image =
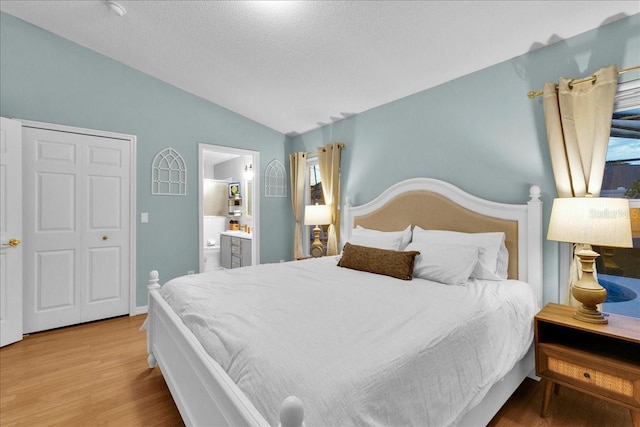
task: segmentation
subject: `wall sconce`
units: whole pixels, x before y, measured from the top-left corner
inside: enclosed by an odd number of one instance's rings
[[[249,165],[245,165],[244,170],[244,174],[245,180],[249,180],[253,178],[253,171],[252,164],[247,164]]]

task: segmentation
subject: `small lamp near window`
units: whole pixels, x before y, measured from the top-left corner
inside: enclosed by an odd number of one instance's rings
[[[548,240],[584,244],[583,249],[576,252],[582,267],[582,276],[571,288],[572,295],[582,304],[574,314],[574,318],[585,322],[606,324],[608,320],[597,310],[597,305],[605,301],[608,292],[597,281],[593,274],[594,270],[593,265],[599,254],[591,249],[591,244],[595,245],[619,247],[632,247],[632,238],[628,199],[591,197],[557,198],[553,203],[547,237]]]
[[[305,208],[305,214],[304,225],[315,225],[315,228],[313,229],[315,238],[310,250],[312,257],[319,257],[323,255],[323,245],[319,238],[320,234],[320,230],[319,225],[326,225],[331,223],[331,214],[330,205],[322,205],[317,204],[313,205],[307,205]]]

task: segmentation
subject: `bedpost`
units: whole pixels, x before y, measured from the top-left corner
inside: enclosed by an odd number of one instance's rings
[[[294,396],[288,396],[283,402],[280,409],[280,422],[279,427],[305,427],[304,420],[304,410],[302,402],[300,399]]]
[[[157,270],[152,270],[149,275],[148,288],[149,290],[154,289],[160,288],[159,281],[159,274]]]
[[[347,242],[351,236],[352,231],[354,227],[354,220],[352,212],[352,202],[350,197],[346,197],[345,200],[344,210],[345,214],[345,224],[342,229],[341,236],[341,241]],[[343,247],[342,243],[340,247]]]
[[[157,270],[152,270],[149,275],[149,279],[147,287],[148,291],[148,314],[146,322],[147,336],[147,346],[148,356],[147,361],[150,369],[156,366],[157,362],[152,350],[153,332],[153,320],[151,317],[153,313],[153,309],[152,304],[153,304],[152,293],[160,289],[159,280],[159,274]]]
[[[539,308],[542,308],[543,300],[543,252],[542,245],[543,241],[542,230],[542,201],[540,200],[541,192],[540,186],[532,185],[529,191],[530,200],[528,202],[528,214],[527,225],[529,229],[528,234],[530,237],[527,242],[528,246],[529,261],[527,282],[535,286]]]

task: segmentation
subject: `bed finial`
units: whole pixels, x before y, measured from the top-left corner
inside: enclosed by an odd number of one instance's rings
[[[160,287],[159,282],[159,274],[157,270],[152,270],[149,274],[148,289],[153,289],[158,288]]]
[[[280,409],[280,422],[279,427],[304,427],[304,410],[302,402],[300,399],[294,396],[288,396],[283,402]]]
[[[540,199],[541,194],[541,190],[539,186],[537,185],[532,185],[530,188],[530,201],[539,201]]]

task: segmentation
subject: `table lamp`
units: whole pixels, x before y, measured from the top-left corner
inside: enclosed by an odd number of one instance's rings
[[[323,255],[323,245],[319,238],[320,232],[319,225],[331,224],[331,214],[330,205],[322,205],[316,204],[314,205],[306,205],[305,210],[305,214],[304,225],[315,225],[315,228],[313,229],[315,238],[313,243],[312,243],[310,252],[313,257],[319,257]]]
[[[607,324],[607,319],[597,310],[597,305],[605,301],[607,294],[606,290],[599,284],[593,274],[594,270],[594,263],[599,254],[591,249],[591,245],[595,245],[619,247],[632,247],[632,235],[628,199],[612,198],[588,197],[556,198],[553,203],[547,237],[548,240],[583,244],[583,249],[576,252],[582,267],[582,277],[572,287],[571,291],[574,298],[582,304],[574,314],[574,318],[585,322]]]

